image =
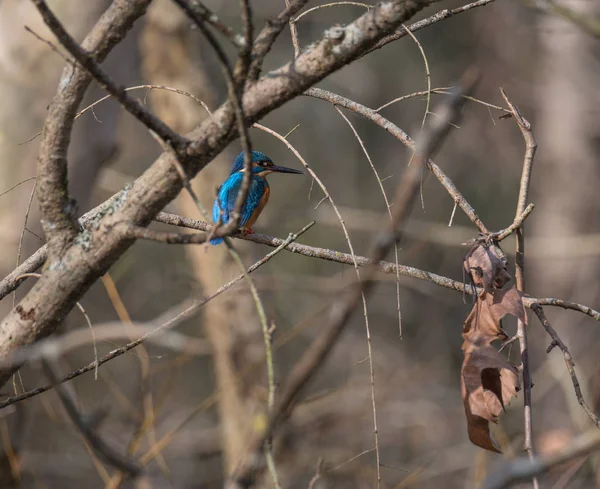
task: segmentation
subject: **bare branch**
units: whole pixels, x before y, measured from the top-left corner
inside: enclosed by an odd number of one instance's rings
[[[470,286],[458,281],[423,270],[401,264],[397,266],[393,262],[380,261],[378,265],[379,271],[386,274],[398,274],[432,283],[432,284],[471,295],[475,295],[477,291]],[[24,274],[32,272],[44,264],[47,254],[47,247],[43,246],[19,267],[0,282],[0,299],[5,296],[20,285],[24,278],[18,279]],[[312,258],[325,260],[347,265],[354,265],[352,254],[335,250],[310,246],[297,243],[291,243],[286,250],[296,254]],[[558,307],[579,312],[600,322],[600,312],[582,304],[555,298],[540,298],[524,297],[523,301],[526,308],[531,308],[535,305]],[[213,224],[164,212],[160,212],[155,218],[156,222],[207,232],[211,231]],[[285,240],[275,237],[256,233],[248,235],[236,235],[235,238],[269,246],[275,248],[282,245]],[[364,267],[371,263],[368,257],[355,255],[356,261],[359,266]],[[89,222],[89,215],[97,215],[104,204],[84,216],[85,222]]]
[[[533,210],[536,207],[531,203],[526,207],[520,215],[518,215],[510,226],[503,230],[496,233],[493,233],[489,236],[496,242],[500,242],[505,239],[518,229],[521,228],[525,220]]]
[[[409,31],[413,32],[429,26],[446,19],[469,10],[492,3],[495,0],[479,0],[454,9],[444,9],[431,16],[407,26]],[[363,56],[383,47],[388,44],[408,35],[405,29],[401,27],[392,34],[383,38],[373,47],[366,51]]]
[[[526,146],[519,194],[515,218],[515,222],[524,213],[527,204],[533,160],[537,146],[529,122],[524,119],[518,110],[507,97],[504,91],[500,89],[501,93],[521,131]],[[529,352],[527,342],[526,324],[519,318],[517,335],[519,339],[522,367],[524,402],[524,430],[525,434],[524,447],[531,460],[533,457],[532,406],[531,391],[532,383],[529,362]],[[516,229],[516,236],[517,244],[516,248],[515,271],[516,285],[518,290],[525,294],[525,247],[524,230],[522,226]],[[533,485],[534,489],[539,487],[537,479],[533,478]]]
[[[252,49],[254,32],[254,28],[251,9],[249,0],[241,0],[241,16],[244,28],[244,47],[240,50],[234,71],[236,82],[241,93],[244,87],[252,59]]]
[[[543,308],[538,304],[534,304],[531,308],[535,313],[543,326],[552,339],[551,343],[547,350],[548,354],[554,347],[558,346],[563,353],[565,364],[572,381],[576,397],[579,403],[588,416],[596,426],[600,428],[600,421],[583,397],[579,381],[576,374],[574,361],[567,347],[561,339],[554,328],[550,324],[545,315]]]
[[[196,24],[216,53],[226,80],[229,96],[228,101],[233,107],[236,125],[244,151],[244,173],[241,185],[236,198],[231,220],[223,226],[223,235],[228,236],[238,229],[242,214],[242,209],[247,197],[251,183],[252,149],[245,118],[242,99],[244,91],[244,86],[250,61],[251,40],[253,32],[251,22],[249,6],[244,9],[247,20],[245,24],[245,45],[240,54],[235,74],[230,66],[226,54],[218,42],[206,27],[203,20],[192,7],[190,0],[174,0],[180,7]]]

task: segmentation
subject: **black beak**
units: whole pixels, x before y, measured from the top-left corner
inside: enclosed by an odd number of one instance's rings
[[[267,169],[273,172],[285,173],[294,174],[303,174],[303,172],[299,170],[294,169],[275,165]]]

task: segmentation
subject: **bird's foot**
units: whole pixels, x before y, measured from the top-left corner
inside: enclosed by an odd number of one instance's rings
[[[249,234],[255,234],[255,232],[251,229],[253,228],[245,228],[240,231],[242,231],[242,235],[245,236]]]

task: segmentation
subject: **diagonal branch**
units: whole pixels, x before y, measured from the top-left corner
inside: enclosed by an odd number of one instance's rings
[[[409,266],[385,261],[379,261],[378,266],[379,273],[390,274],[397,274],[428,282],[441,287],[472,295],[478,293],[471,286],[459,281],[430,272]],[[22,274],[33,272],[43,264],[47,256],[47,247],[43,246],[19,267],[0,282],[0,299],[6,296],[20,285],[25,279]],[[298,243],[291,243],[284,249],[289,252],[311,258],[324,260],[347,265],[354,265],[354,260],[351,254],[335,250],[311,246]],[[538,298],[525,296],[523,300],[525,306],[532,309],[534,305],[558,307],[579,312],[600,322],[600,312],[582,304],[555,298]],[[160,212],[155,218],[156,222],[207,232],[211,231],[213,224],[164,212]],[[281,246],[285,241],[280,238],[256,233],[248,235],[234,235],[235,238],[260,244],[275,248]],[[372,263],[369,258],[355,254],[356,264],[362,268]],[[203,242],[202,238],[184,238],[192,243],[196,240]],[[100,210],[91,211],[96,215]],[[90,217],[86,214],[88,222]]]
[[[559,348],[563,354],[565,364],[572,381],[576,397],[582,408],[595,425],[600,428],[600,421],[584,398],[581,389],[580,384],[575,371],[575,365],[569,350],[545,316],[543,308],[538,304],[534,304],[532,308],[543,326],[552,339],[551,343],[547,350],[547,354],[555,347]]]

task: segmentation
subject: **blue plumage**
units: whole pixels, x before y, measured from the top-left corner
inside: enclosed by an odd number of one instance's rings
[[[241,152],[236,158],[233,163],[230,175],[232,175],[242,170],[244,166],[244,158],[245,152]],[[272,162],[270,158],[263,153],[258,151],[253,151],[252,153],[253,159],[253,163],[262,161],[267,162]]]
[[[269,157],[258,151],[252,151],[252,178],[246,201],[242,209],[242,215],[239,225],[241,230],[245,232],[251,232],[251,228],[269,199],[270,187],[265,177],[270,173],[275,172],[301,174],[301,171],[274,165]],[[230,222],[230,214],[234,209],[237,196],[242,184],[244,172],[244,154],[242,151],[234,161],[229,178],[219,187],[217,196],[213,205],[213,222],[217,223],[220,217],[222,223]],[[213,238],[210,242],[214,245],[222,242],[224,238]]]

